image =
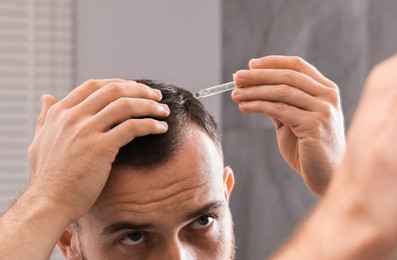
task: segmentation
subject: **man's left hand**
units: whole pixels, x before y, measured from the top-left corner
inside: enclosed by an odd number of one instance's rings
[[[233,100],[239,104],[239,108],[243,113],[252,114],[261,114],[272,117],[276,129],[279,148],[284,159],[303,179],[310,190],[315,193],[320,195],[324,193],[335,169],[339,164],[344,154],[345,146],[344,122],[338,86],[325,77],[311,65],[299,57],[268,56],[258,59],[254,59],[249,62],[250,70],[242,70],[237,72],[234,77],[237,87],[232,93]]]

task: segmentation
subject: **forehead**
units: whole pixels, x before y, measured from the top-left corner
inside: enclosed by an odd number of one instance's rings
[[[139,218],[143,216],[155,218],[162,215],[175,216],[175,212],[183,212],[184,209],[188,210],[203,205],[208,202],[223,199],[223,160],[215,144],[205,133],[198,129],[192,127],[187,133],[178,153],[165,164],[153,169],[143,170],[138,170],[127,168],[121,168],[113,169],[106,185],[95,205],[91,211],[104,217],[119,218]]]

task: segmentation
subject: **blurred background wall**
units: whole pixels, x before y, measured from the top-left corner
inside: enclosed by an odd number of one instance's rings
[[[9,201],[23,185],[29,177],[29,168],[26,156],[27,148],[31,142],[37,115],[40,109],[40,96],[45,93],[50,93],[59,98],[65,95],[74,85],[74,34],[74,2],[62,0],[0,0],[0,212],[5,208]]]
[[[221,1],[217,0],[191,1],[169,0],[165,1],[155,0],[136,1],[124,0],[117,0],[117,4],[108,0],[85,0],[76,2],[76,85],[89,78],[119,77],[128,79],[139,78],[147,78],[160,80],[181,86],[193,91],[213,85],[221,83],[221,38]],[[205,100],[207,108],[221,121],[221,97],[217,96],[210,99]]]
[[[47,92],[60,98],[88,78],[118,77],[127,78],[153,78],[180,85],[192,91],[231,80],[235,70],[246,68],[250,58],[273,54],[302,56],[341,87],[343,105],[348,125],[356,107],[367,73],[374,64],[396,52],[397,27],[396,22],[397,2],[392,0],[337,0],[331,1],[309,0],[224,0],[186,1],[176,0],[118,1],[100,0],[0,0],[0,212],[30,175],[25,153],[32,137],[35,119],[38,112],[40,95]],[[235,224],[238,259],[265,259],[289,236],[297,222],[307,215],[316,200],[307,190],[298,176],[284,163],[279,154],[271,121],[263,117],[242,115],[227,94],[205,99],[205,104],[222,126],[225,160],[235,170],[236,184],[231,201]],[[52,259],[62,259],[57,252]]]

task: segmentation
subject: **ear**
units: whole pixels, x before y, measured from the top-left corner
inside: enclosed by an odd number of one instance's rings
[[[64,232],[58,241],[58,246],[60,249],[65,259],[81,259],[79,254],[77,244],[78,246],[77,239],[77,234],[73,227],[73,224],[70,224],[69,226]]]
[[[234,186],[234,177],[232,169],[228,166],[224,168],[223,178],[224,188],[224,192],[227,203],[228,202],[232,190]]]

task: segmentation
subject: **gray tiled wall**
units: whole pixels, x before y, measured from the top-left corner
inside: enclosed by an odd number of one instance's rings
[[[393,0],[334,0],[330,1],[316,0],[223,0],[223,77],[225,82],[231,80],[231,76],[236,70],[247,67],[247,63],[250,58],[272,54],[293,55],[301,56],[317,67],[326,76],[338,84],[341,89],[344,110],[348,124],[355,110],[366,76],[373,65],[397,51],[397,1]],[[316,200],[306,189],[299,177],[284,163],[279,154],[271,121],[260,116],[249,116],[241,114],[233,102],[226,95],[223,99],[223,133],[225,160],[234,169],[237,183],[233,193],[231,203],[235,224],[238,259],[263,259],[270,255],[289,235],[296,224],[309,212]]]

